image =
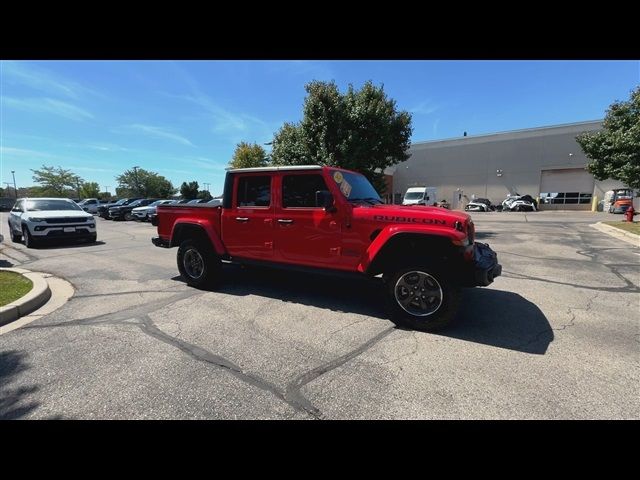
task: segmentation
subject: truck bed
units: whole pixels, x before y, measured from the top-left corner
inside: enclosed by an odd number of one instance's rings
[[[180,223],[189,223],[199,225],[203,225],[207,224],[212,227],[214,231],[220,232],[221,216],[221,206],[217,205],[203,204],[180,204],[176,205],[160,205],[157,207],[158,219],[158,223],[157,227],[159,236],[164,239],[171,239],[172,229],[178,217]]]

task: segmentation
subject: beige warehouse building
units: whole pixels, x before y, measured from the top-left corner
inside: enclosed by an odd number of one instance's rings
[[[600,130],[602,126],[602,120],[592,121],[474,136],[467,136],[445,140],[413,143],[409,151],[411,158],[385,171],[393,177],[389,185],[394,197],[388,196],[389,201],[400,203],[407,188],[414,186],[436,187],[438,202],[445,200],[454,208],[460,209],[474,197],[488,198],[495,204],[499,203],[510,193],[527,194],[541,199],[541,209],[591,210],[594,196],[600,201],[607,190],[625,186],[620,182],[612,180],[598,181],[584,169],[588,161],[575,139],[579,133]]]

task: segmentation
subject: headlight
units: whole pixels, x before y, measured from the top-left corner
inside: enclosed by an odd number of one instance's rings
[[[43,222],[46,220],[43,218],[31,217],[30,216],[29,221],[34,222]]]

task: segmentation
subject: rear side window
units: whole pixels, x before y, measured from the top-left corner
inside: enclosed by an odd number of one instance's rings
[[[271,176],[245,176],[238,179],[237,198],[237,207],[267,207],[270,205],[271,193]]]
[[[316,207],[316,191],[328,190],[325,182],[322,176],[317,174],[305,174],[303,175],[287,175],[283,177],[283,208],[294,207]]]

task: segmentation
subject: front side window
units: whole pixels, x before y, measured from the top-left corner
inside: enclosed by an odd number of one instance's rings
[[[305,174],[301,175],[287,175],[283,177],[283,208],[300,207],[317,207],[316,202],[316,191],[327,191],[328,189],[322,176],[317,174]]]
[[[237,190],[237,207],[267,207],[270,205],[271,193],[271,176],[247,176],[239,178]]]
[[[17,201],[12,211],[17,212],[22,212],[23,210],[23,200]]]

